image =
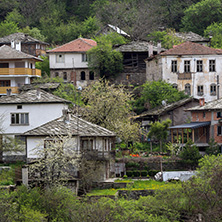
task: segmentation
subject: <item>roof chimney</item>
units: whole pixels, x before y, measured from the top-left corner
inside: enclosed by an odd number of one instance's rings
[[[153,47],[152,43],[149,43],[148,47],[148,51],[149,55],[147,56],[151,57],[153,54]]]
[[[42,98],[41,97],[41,93],[40,88],[37,88],[36,94],[38,99]]]
[[[11,96],[11,89],[7,89],[7,96]]]
[[[201,107],[205,105],[205,99],[204,98],[200,98],[199,100],[199,104]]]

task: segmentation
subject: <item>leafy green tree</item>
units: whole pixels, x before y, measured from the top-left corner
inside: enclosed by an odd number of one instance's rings
[[[1,22],[0,25],[0,37],[3,37],[9,35],[13,33],[19,32],[20,30],[17,24],[13,22],[5,20],[6,21]]]
[[[145,105],[148,104],[149,109],[155,108],[156,107],[162,104],[163,99],[164,100],[168,103],[170,103],[175,102],[188,97],[183,91],[179,91],[176,89],[172,87],[172,85],[164,81],[161,80],[157,81],[147,82],[141,86],[141,96],[137,99],[135,101],[134,106],[137,112],[140,113],[145,110]]]
[[[180,38],[175,35],[175,30],[173,29],[168,29],[165,31],[155,31],[147,36],[152,39],[155,42],[161,41],[161,46],[164,48],[169,49],[176,45],[180,44],[184,42],[184,40]]]
[[[185,31],[192,31],[201,35],[203,35],[205,29],[214,22],[221,22],[222,20],[222,13],[221,0],[203,0],[199,2],[190,6],[190,7],[185,10],[185,14],[183,18],[182,19],[182,26],[183,26],[182,30]]]
[[[21,30],[23,31],[21,32],[26,33],[32,37],[37,39],[41,41],[45,41],[46,39],[46,37],[42,35],[40,30],[39,29],[35,27],[31,28],[28,26],[27,26]]]
[[[216,48],[222,48],[222,23],[215,22],[213,23],[205,29],[204,34],[207,37],[211,36],[212,38],[211,37],[211,41],[210,43],[211,47]]]
[[[87,120],[93,123],[97,124],[110,130],[115,132],[117,136],[121,138],[126,144],[130,141],[137,141],[139,138],[139,125],[136,123],[131,123],[130,118],[131,108],[130,101],[132,100],[132,96],[123,86],[119,86],[111,85],[108,81],[104,80],[100,80],[89,86],[83,90],[82,95],[83,100],[86,104],[86,108],[84,114]]]
[[[5,19],[10,22],[13,22],[19,25],[19,27],[20,27],[24,26],[25,22],[25,20],[24,16],[19,13],[18,9],[13,9],[13,11],[9,12],[6,17]]]
[[[200,160],[202,156],[201,155],[199,152],[199,150],[190,139],[183,148],[179,155],[185,163],[196,165],[198,164],[199,158]]]
[[[164,141],[165,140],[166,140],[168,133],[168,127],[170,126],[171,122],[171,121],[172,120],[169,119],[165,120],[161,122],[157,121],[157,122],[152,123],[149,131],[147,135],[148,138],[154,139],[159,141],[160,143],[160,152],[162,152],[162,145]]]
[[[97,41],[97,46],[90,49],[87,53],[89,55],[89,59],[88,63],[89,69],[93,71],[98,74],[101,78],[107,78],[115,76],[123,70],[123,57],[121,52],[117,51],[112,48],[112,44],[111,42],[107,40],[101,39],[98,43]]]
[[[211,138],[208,144],[210,145],[206,148],[206,154],[211,155],[216,155],[220,153],[220,148],[216,141],[212,138]]]
[[[41,56],[41,59],[44,61],[40,62],[36,62],[36,68],[41,70],[42,77],[47,76],[47,78],[50,74],[49,61],[49,57],[47,56]]]

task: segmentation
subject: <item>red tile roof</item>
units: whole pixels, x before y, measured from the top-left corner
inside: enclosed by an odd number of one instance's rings
[[[222,49],[216,49],[205,46],[197,43],[189,42],[184,42],[183,44],[177,45],[170,49],[166,51],[161,53],[161,55],[222,55]]]
[[[95,41],[91,39],[79,38],[77,39],[72,41],[56,48],[48,51],[49,52],[85,52],[92,48],[93,47],[97,45],[96,41]]]

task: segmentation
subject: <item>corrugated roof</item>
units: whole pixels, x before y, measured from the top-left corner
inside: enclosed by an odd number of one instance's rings
[[[205,122],[193,122],[185,124],[174,126],[169,127],[169,129],[193,129],[202,127],[210,125],[212,123],[209,121]]]
[[[207,110],[222,110],[222,98],[219,99],[215,100],[214,100],[210,102],[206,103],[204,104],[206,105],[200,106],[196,106],[192,108],[187,109],[188,111],[192,111]]]
[[[59,118],[42,125],[34,129],[28,131],[24,133],[24,135],[29,136],[40,136],[63,135],[67,135],[71,133],[71,135],[86,136],[103,136],[114,137],[115,135],[116,134],[102,127],[91,123],[87,121],[77,117],[73,115],[70,115],[70,120],[68,121],[64,121],[64,117],[63,116]]]
[[[71,102],[67,100],[61,98],[45,91],[40,89],[39,96],[37,94],[38,89],[33,89],[35,90],[31,90],[24,92],[23,92],[20,94],[8,96],[2,96],[0,99],[0,105],[13,104],[28,104],[45,103],[65,103],[70,104]]]
[[[46,51],[50,53],[53,52],[85,52],[89,50],[93,47],[97,45],[96,41],[95,41],[91,39],[82,38],[78,38],[78,39],[72,41],[56,48],[48,51]]]
[[[48,43],[38,40],[26,34],[20,32],[18,33],[14,33],[4,37],[0,38],[0,43],[3,44],[8,44],[12,42],[13,41],[21,41],[23,43],[37,43],[42,44],[49,45]]]
[[[44,61],[41,59],[36,57],[25,53],[12,48],[6,45],[4,45],[0,47],[0,60],[4,60],[21,59],[30,59],[38,61]]]
[[[201,44],[190,42],[185,42],[178,45],[177,45],[170,49],[164,52],[160,53],[160,55],[222,55],[222,49],[216,49],[201,45]]]

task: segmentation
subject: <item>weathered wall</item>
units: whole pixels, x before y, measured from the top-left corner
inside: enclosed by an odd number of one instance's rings
[[[157,81],[162,79],[162,72],[161,59],[158,57],[155,58],[149,61],[146,60],[146,80],[149,81]]]

